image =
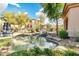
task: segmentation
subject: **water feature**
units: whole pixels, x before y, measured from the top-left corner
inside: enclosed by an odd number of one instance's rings
[[[17,42],[15,43],[14,43],[16,47],[15,48],[16,52],[18,50],[22,50],[28,48],[32,48],[36,47],[43,48],[55,48],[58,44],[54,42],[48,42],[46,38],[47,37],[43,37],[38,35],[32,36],[34,35],[18,35],[20,36],[16,36],[15,39]],[[22,41],[21,42],[19,45],[18,42],[18,41]],[[26,43],[24,44],[21,43]],[[50,39],[49,38],[49,40],[50,40]]]

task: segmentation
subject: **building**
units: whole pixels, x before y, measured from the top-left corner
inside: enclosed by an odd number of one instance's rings
[[[66,3],[64,7],[63,13],[63,17],[62,17],[64,20],[64,28],[67,32],[68,31],[69,36],[72,37],[79,37],[79,3]]]

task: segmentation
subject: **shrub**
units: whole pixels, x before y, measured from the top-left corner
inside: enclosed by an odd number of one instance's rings
[[[14,56],[26,56],[27,55],[28,56],[27,50],[21,50],[23,51],[18,51],[11,54],[9,55]]]
[[[52,53],[54,56],[64,56],[64,51],[57,50],[53,50]]]
[[[50,28],[51,33],[53,30],[53,28]]]
[[[59,33],[59,37],[63,39],[69,38],[68,37],[68,32],[67,32],[63,30],[62,29]]]
[[[47,56],[52,56],[52,50],[51,50],[47,48],[44,49],[44,50],[37,47],[32,49],[26,50],[18,51],[11,54],[9,55],[12,56],[44,56],[42,55]]]
[[[66,53],[63,55],[68,56],[77,56],[77,53],[75,51],[69,50],[64,52]]]
[[[48,56],[52,56],[52,50],[47,48],[45,48],[43,52],[43,55]]]
[[[36,28],[36,32],[39,32],[39,30],[40,29]]]
[[[36,47],[35,48],[30,50],[29,52],[31,52],[30,55],[32,56],[36,56],[43,55],[43,52],[40,48]]]
[[[79,42],[79,37],[77,37],[76,42]]]
[[[9,55],[13,56],[38,56],[43,55],[42,51],[43,52],[40,48],[36,47],[38,48],[28,49],[30,50],[24,50],[12,53],[12,54]]]
[[[79,53],[78,55],[75,51],[71,50],[63,51],[55,49],[52,50],[52,49],[47,48],[41,49],[37,47],[32,49],[26,50],[18,51],[11,54],[8,56],[79,56]]]
[[[35,30],[31,29],[31,33],[34,33],[34,31]]]

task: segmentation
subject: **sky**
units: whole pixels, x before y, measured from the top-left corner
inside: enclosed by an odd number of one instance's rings
[[[36,13],[39,12],[40,9],[42,8],[40,4],[38,3],[16,3],[20,6],[18,8],[17,6],[10,4],[9,3],[6,9],[5,8],[6,11],[15,12],[21,12],[19,11],[23,12],[27,12],[28,13],[28,17],[29,16],[33,19],[37,19]]]
[[[42,14],[41,11],[43,9],[39,3],[9,3],[3,4],[5,3],[0,3],[0,13],[3,13],[5,11],[14,12],[18,13],[19,12],[24,12],[30,17],[32,18],[30,19],[38,19],[40,14]],[[45,23],[45,24],[49,23],[48,19],[49,20],[46,16]],[[61,22],[58,23],[62,24],[64,22],[61,21],[60,20],[62,19],[58,20]],[[54,23],[55,25],[55,22],[51,22]]]

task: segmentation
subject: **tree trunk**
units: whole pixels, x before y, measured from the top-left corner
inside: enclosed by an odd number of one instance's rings
[[[56,33],[58,37],[58,20],[56,18]]]

